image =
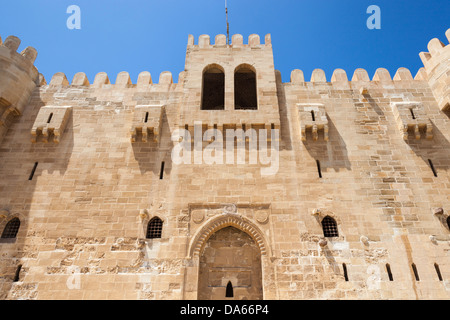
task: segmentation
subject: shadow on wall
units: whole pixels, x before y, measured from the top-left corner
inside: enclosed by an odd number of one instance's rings
[[[27,290],[23,290],[21,286],[29,268],[27,264],[29,258],[37,257],[39,247],[28,243],[40,243],[46,232],[33,230],[30,220],[31,203],[40,203],[36,210],[45,211],[50,204],[47,198],[47,193],[53,191],[53,183],[37,184],[42,174],[53,175],[57,173],[61,176],[65,175],[74,145],[73,119],[71,115],[59,143],[53,143],[31,142],[31,127],[41,107],[46,104],[40,99],[40,93],[37,88],[32,96],[34,108],[26,108],[21,116],[15,118],[1,144],[0,153],[1,164],[0,169],[0,191],[0,234],[4,229],[8,222],[15,218],[20,219],[20,225],[16,237],[8,239],[0,239],[0,249],[2,256],[0,263],[0,299],[34,299],[37,295],[37,282],[26,282]],[[25,238],[28,240],[25,246]]]
[[[280,150],[292,150],[292,142],[290,136],[290,120],[289,122],[287,111],[285,90],[283,85],[280,71],[276,70],[276,77],[277,97],[279,109],[280,117]]]
[[[158,141],[154,141],[153,134],[149,135],[147,142],[142,142],[141,137],[132,144],[133,153],[135,159],[138,163],[141,174],[142,175],[148,172],[152,172],[156,176],[162,178],[163,175],[171,172],[172,166],[171,155],[172,145],[170,128],[166,112],[164,111],[162,116],[161,129],[160,135]]]
[[[310,131],[306,131],[306,141],[303,141],[304,146],[312,158],[320,161],[321,167],[323,169],[333,169],[337,172],[341,169],[351,170],[351,164],[348,158],[347,147],[342,137],[339,133],[332,120],[327,115],[328,121],[328,132],[329,140],[324,142],[323,131],[319,132],[318,140],[314,141]]]
[[[450,143],[434,123],[432,121],[433,131],[433,139],[429,140],[425,139],[424,133],[421,134],[421,139],[417,140],[411,135],[408,136],[407,144],[411,149],[417,156],[421,157],[425,164],[430,167],[430,171],[431,173],[434,169],[438,177],[440,171],[447,171],[450,166],[450,160],[448,157],[448,150],[450,150]]]

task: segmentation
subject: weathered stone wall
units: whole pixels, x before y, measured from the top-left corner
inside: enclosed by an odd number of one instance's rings
[[[401,68],[393,78],[383,69],[379,69],[371,81],[364,70],[356,70],[350,82],[343,70],[336,70],[329,80],[321,70],[316,70],[307,82],[300,70],[294,70],[290,82],[282,84],[280,74],[274,70],[270,48],[248,50],[238,44],[240,49],[221,53],[249,57],[261,51],[258,93],[266,94],[265,109],[275,97],[280,132],[278,166],[274,175],[263,175],[261,170],[269,165],[259,162],[239,164],[173,163],[171,155],[174,145],[171,135],[176,129],[185,127],[188,115],[194,122],[201,95],[201,78],[194,81],[206,66],[202,54],[180,74],[175,84],[170,73],[162,73],[158,83],[153,83],[148,72],[142,72],[135,85],[126,73],[120,73],[113,85],[103,72],[90,84],[84,74],[77,74],[70,85],[64,74],[56,74],[49,83],[35,89],[23,114],[12,123],[0,147],[0,231],[12,217],[20,217],[21,225],[15,241],[0,241],[0,298],[6,299],[204,299],[200,273],[205,250],[224,228],[232,227],[248,235],[247,241],[260,255],[262,299],[449,299],[450,272],[448,255],[450,232],[446,219],[449,215],[450,120],[440,107],[422,69],[414,79],[408,70]],[[42,106],[71,106],[71,112],[58,141],[39,137],[33,142],[32,129]],[[162,106],[158,139],[131,141],[137,120],[133,114],[137,106]],[[412,119],[395,117],[399,102],[421,107],[419,115],[428,119],[432,129],[432,138],[421,128],[418,140],[413,129],[405,140],[401,125]],[[301,111],[310,107],[326,114],[321,118],[327,127],[328,139],[324,139],[324,127],[317,131],[317,140],[309,129],[303,139]],[[163,220],[162,238],[145,239],[147,222],[156,215]],[[326,215],[337,221],[339,236],[324,240],[321,222]],[[215,124],[222,111],[209,111],[208,115],[200,114],[200,120]],[[246,111],[239,124],[256,119],[259,111]],[[233,124],[233,110],[224,110],[225,123]],[[213,50],[207,42],[202,42],[200,50]],[[414,262],[420,278],[417,282],[411,266]],[[434,263],[439,265],[443,281],[437,277]],[[18,281],[13,281],[18,265],[22,265]],[[228,84],[226,98],[232,96],[232,85]],[[390,265],[393,281],[389,279],[386,264]],[[274,123],[266,108],[267,123]],[[37,161],[37,167],[31,180],[30,173]],[[431,169],[429,159],[434,166],[437,177]],[[273,77],[273,84],[262,76]],[[318,174],[317,160],[320,164],[321,178]]]

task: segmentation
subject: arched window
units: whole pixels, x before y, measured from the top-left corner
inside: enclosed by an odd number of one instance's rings
[[[231,298],[234,297],[233,287],[231,281],[229,281],[226,287],[226,293],[225,297],[227,298]]]
[[[329,216],[326,216],[322,221],[322,225],[324,236],[325,237],[337,237],[339,236],[338,231],[336,220]]]
[[[149,239],[157,238],[161,238],[163,221],[158,217],[153,217],[149,222],[147,226],[147,231],[146,238]]]
[[[7,239],[16,238],[18,231],[20,227],[20,221],[17,217],[12,219],[6,224],[1,237],[3,239]]]
[[[201,110],[224,110],[225,88],[225,75],[223,70],[220,66],[216,65],[211,65],[206,67],[203,73],[202,88],[202,93]]]
[[[253,67],[244,64],[239,66],[235,69],[234,78],[234,88],[235,106],[235,110],[257,110],[257,88],[256,73]]]

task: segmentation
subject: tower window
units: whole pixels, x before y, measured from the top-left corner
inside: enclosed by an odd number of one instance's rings
[[[20,227],[20,221],[18,218],[14,218],[8,222],[5,227],[2,234],[1,238],[4,239],[9,239],[16,238],[18,231]]]
[[[224,110],[225,86],[225,75],[222,69],[218,66],[211,66],[207,67],[203,74],[202,95],[201,110]]]
[[[157,238],[161,238],[163,221],[158,217],[153,217],[149,222],[147,226],[147,231],[146,238],[149,239]]]
[[[327,215],[322,221],[322,225],[324,236],[325,237],[337,237],[339,236],[338,231],[336,220]]]
[[[247,65],[243,65],[236,68],[234,76],[234,87],[235,109],[238,110],[257,110],[257,89],[256,74],[252,67]]]

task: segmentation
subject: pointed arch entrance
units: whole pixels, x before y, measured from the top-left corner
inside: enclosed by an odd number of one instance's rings
[[[225,213],[214,216],[205,221],[193,233],[187,249],[187,266],[185,272],[185,279],[183,293],[183,299],[189,300],[202,299],[233,299],[278,299],[278,294],[274,285],[273,281],[275,274],[274,266],[272,261],[273,255],[266,234],[253,222],[249,219],[239,214]],[[262,275],[251,279],[258,279],[258,284],[252,285],[252,288],[260,288],[257,294],[245,294],[237,292],[244,290],[239,288],[238,282],[228,279],[223,279],[214,291],[218,291],[217,295],[211,293],[207,295],[205,289],[208,284],[202,281],[201,276],[204,272],[208,272],[208,265],[201,264],[201,260],[208,262],[209,254],[207,248],[211,248],[216,244],[219,249],[223,247],[224,242],[216,240],[221,237],[226,237],[227,232],[238,234],[242,240],[241,245],[236,244],[235,251],[239,251],[243,248],[250,248],[254,249],[255,262],[259,259],[259,263],[255,263],[255,269]],[[230,286],[233,288],[233,297],[225,297],[227,285],[230,293]],[[223,235],[216,233],[228,227],[234,227],[230,230],[225,230]],[[238,277],[244,278],[245,271]],[[221,268],[217,265],[212,267]],[[228,282],[232,283],[228,286]]]
[[[226,299],[247,300],[263,300],[262,281],[261,253],[257,244],[250,235],[232,226],[227,226],[217,231],[209,237],[206,243],[199,262],[198,297],[199,300],[222,300]]]

